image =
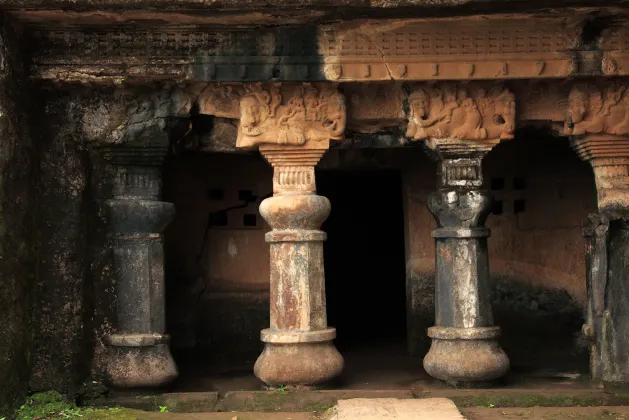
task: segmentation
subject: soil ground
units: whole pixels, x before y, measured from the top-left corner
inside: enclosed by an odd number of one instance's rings
[[[532,408],[470,408],[460,410],[464,416],[470,420],[556,420],[629,420],[629,407],[571,407],[565,408],[543,407],[534,407]]]
[[[629,420],[629,407],[573,407],[565,408],[543,407],[535,407],[531,408],[475,408],[461,409],[462,414],[469,420]],[[321,417],[311,413],[235,413],[230,413],[142,413],[142,420],[317,420]]]

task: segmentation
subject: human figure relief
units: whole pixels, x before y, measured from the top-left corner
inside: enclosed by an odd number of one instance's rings
[[[345,107],[344,98],[335,90],[323,88],[319,89],[313,86],[303,86],[297,89],[291,88],[281,91],[279,86],[272,86],[266,89],[261,85],[248,86],[240,101],[240,121],[237,147],[244,148],[250,148],[260,144],[275,144],[301,146],[310,141],[325,141],[342,139],[345,129]]]
[[[491,89],[488,94],[484,88],[462,88],[456,89],[454,85],[446,85],[442,87],[428,88],[419,88],[412,92],[409,97],[410,113],[406,136],[418,140],[433,138],[454,138],[479,141],[492,140],[504,140],[513,138],[515,127],[515,104],[514,95],[501,85]]]
[[[629,100],[626,87],[617,85],[611,85],[603,91],[590,89],[579,86],[575,86],[570,92],[564,128],[564,134],[569,135],[603,134],[618,135],[629,135]]]
[[[515,116],[516,112],[515,95],[505,88],[498,88],[489,94],[495,99],[491,102],[493,105],[493,109],[491,117],[495,125],[500,126],[500,132],[499,136],[500,140],[506,140],[513,139],[515,134]],[[489,106],[486,112],[490,113]]]
[[[487,138],[487,132],[483,125],[483,119],[477,105],[473,99],[469,97],[465,90],[459,90],[459,100],[460,106],[453,110],[453,118],[451,122],[452,129],[451,133],[452,137],[463,139],[479,140],[483,140]]]

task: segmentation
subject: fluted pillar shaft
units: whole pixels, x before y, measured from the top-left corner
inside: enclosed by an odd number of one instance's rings
[[[273,230],[265,235],[270,247],[270,328],[262,331],[261,338],[266,347],[254,366],[255,374],[266,384],[272,386],[288,385],[297,386],[309,386],[324,382],[338,375],[343,367],[343,358],[332,343],[337,331],[327,326],[323,245],[327,235],[319,229],[330,213],[330,203],[327,198],[317,195],[314,167],[327,149],[299,149],[288,146],[261,146],[260,151],[274,168],[274,196],[261,202],[260,211]]]
[[[156,387],[166,384],[179,374],[169,349],[169,338],[165,333],[164,258],[162,238],[162,233],[175,215],[174,204],[160,201],[161,180],[159,168],[167,149],[163,146],[141,147],[125,147],[104,149],[105,155],[114,166],[114,197],[106,203],[109,210],[114,269],[116,285],[117,325],[114,333],[106,337],[108,348],[107,377],[111,385],[123,388],[135,388]]]
[[[438,224],[438,228],[433,233],[436,246],[436,322],[434,327],[429,328],[428,333],[432,340],[431,347],[424,360],[424,367],[431,376],[449,382],[468,382],[491,381],[504,375],[509,370],[509,360],[497,342],[501,329],[494,325],[490,299],[489,274],[489,260],[487,246],[489,231],[484,225],[491,208],[491,199],[482,188],[483,184],[481,163],[484,151],[463,154],[440,153],[440,178],[438,191],[430,196],[428,205]]]

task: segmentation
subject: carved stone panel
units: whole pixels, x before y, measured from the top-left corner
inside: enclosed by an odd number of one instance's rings
[[[264,144],[272,144],[327,149],[330,140],[339,140],[343,139],[346,123],[346,110],[344,98],[332,85],[287,85],[283,86],[255,84],[256,85],[245,85],[239,100],[240,108],[240,120],[238,132],[237,148],[252,148]]]
[[[500,85],[495,85],[488,87],[478,85],[470,86],[451,84],[444,84],[435,86],[419,87],[413,90],[409,97],[410,114],[406,136],[416,140],[441,139],[455,139],[488,143],[495,143],[513,138],[515,127],[515,99],[513,94],[507,89]]]
[[[629,97],[626,84],[612,83],[604,87],[600,87],[594,84],[574,86],[570,92],[567,106],[564,130],[564,135],[579,136],[593,134],[604,134],[618,136],[629,134]]]

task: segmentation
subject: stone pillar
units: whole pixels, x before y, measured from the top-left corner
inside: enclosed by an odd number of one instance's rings
[[[590,373],[593,378],[602,379],[605,375],[604,371],[609,370],[605,365],[604,354],[610,354],[609,344],[614,340],[605,339],[610,313],[605,310],[605,292],[607,285],[608,257],[607,253],[608,241],[609,222],[602,220],[598,214],[593,214],[589,216],[583,232],[586,240],[586,287],[588,299],[586,322],[583,327],[583,333],[589,343],[590,359]]]
[[[167,151],[167,139],[161,138],[143,145],[128,145],[104,149],[104,156],[114,167],[115,178],[113,188],[114,198],[108,201],[116,283],[117,319],[117,332],[106,337],[108,348],[107,374],[109,383],[113,386],[123,388],[152,388],[166,384],[177,376],[178,372],[169,348],[169,338],[165,333],[164,262],[162,232],[173,219],[175,212],[173,204],[160,201],[161,186],[160,167]]]
[[[629,382],[629,286],[629,174],[629,125],[627,121],[627,103],[629,96],[626,85],[621,80],[605,83],[593,83],[585,85],[575,85],[570,91],[563,134],[570,136],[573,148],[584,161],[589,161],[593,169],[596,186],[598,214],[589,215],[589,222],[585,229],[588,302],[587,321],[583,328],[584,335],[590,340],[590,365],[592,378],[613,382]]]
[[[584,230],[586,241],[586,280],[588,301],[587,318],[583,328],[583,334],[589,342],[590,352],[590,372],[591,378],[611,382],[629,382],[629,321],[626,316],[629,311],[629,290],[626,286],[629,281],[629,192],[629,136],[597,135],[572,136],[571,141],[573,146],[582,159],[590,162],[594,173],[597,192],[598,213],[590,215]]]
[[[261,203],[260,212],[273,230],[265,236],[270,245],[270,327],[260,334],[265,346],[253,369],[256,375],[268,386],[312,386],[326,381],[340,374],[345,362],[333,343],[337,330],[327,327],[323,246],[326,234],[319,229],[330,213],[330,204],[326,197],[317,196],[314,167],[329,147],[330,140],[341,140],[345,127],[345,101],[333,85],[327,84],[305,85],[246,85],[239,99],[241,116],[238,132],[237,148],[258,148],[274,169],[274,195]]]
[[[480,84],[460,85],[446,83],[416,88],[409,95],[409,122],[406,137],[425,142],[439,163],[438,191],[430,196],[428,205],[439,226],[433,233],[436,244],[435,303],[436,325],[428,329],[428,335],[432,340],[430,349],[424,359],[424,367],[428,374],[438,379],[454,383],[482,382],[494,380],[506,374],[509,368],[509,360],[497,341],[501,329],[493,324],[493,316],[490,304],[489,265],[487,242],[489,230],[483,226],[490,211],[491,200],[483,189],[482,159],[498,142],[513,138],[515,125],[515,100],[513,94],[500,84]]]
[[[341,372],[344,362],[332,341],[336,336],[336,330],[327,326],[323,245],[327,235],[319,229],[330,213],[330,203],[327,198],[316,194],[314,167],[326,150],[298,150],[261,145],[261,152],[274,168],[274,196],[263,201],[259,211],[273,229],[265,237],[270,246],[270,328],[262,331],[261,338],[265,345],[264,351],[256,362],[254,372],[264,383],[272,386],[285,385],[314,385],[331,379]]]
[[[437,147],[440,157],[439,190],[430,196],[428,205],[438,224],[438,228],[432,233],[436,243],[436,287],[435,294],[436,325],[428,329],[428,336],[433,340],[430,349],[424,360],[424,369],[433,377],[450,382],[468,382],[491,381],[505,375],[509,368],[509,360],[497,342],[501,328],[494,326],[490,298],[491,292],[489,284],[489,262],[487,246],[489,230],[483,225],[491,209],[491,199],[483,189],[481,161],[485,152],[471,151],[467,153],[447,153]]]

